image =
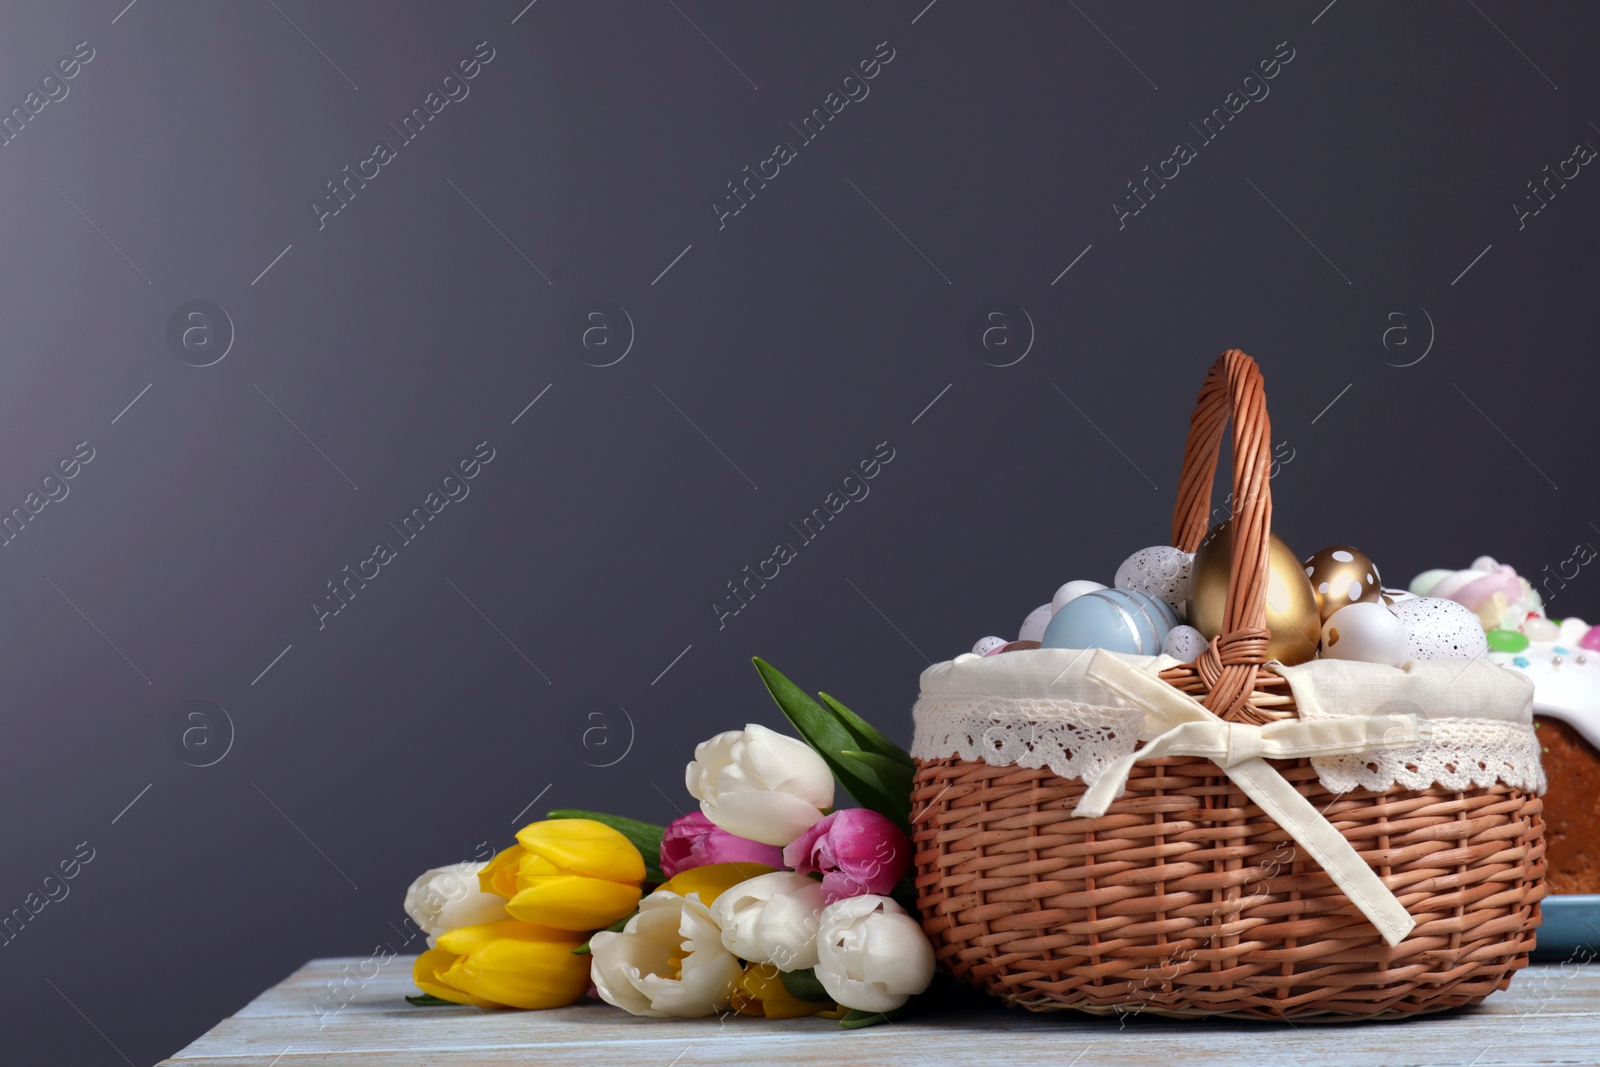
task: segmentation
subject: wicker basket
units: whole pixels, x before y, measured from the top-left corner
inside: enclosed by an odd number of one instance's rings
[[[1417,926],[1392,948],[1322,869],[1213,762],[1188,756],[1136,762],[1124,793],[1100,819],[1071,816],[1085,784],[1040,770],[956,758],[918,759],[912,805],[918,906],[939,959],[952,973],[1012,1004],[1038,1011],[1074,1009],[1095,1013],[1147,1011],[1168,1016],[1354,1019],[1396,1018],[1479,1003],[1526,964],[1539,920],[1545,869],[1541,800],[1504,784],[1454,793],[1443,789],[1327,792],[1307,759],[1270,761],[1335,827],[1396,896]],[[1174,519],[1174,545],[1192,552],[1206,534],[1214,469],[1230,414],[1234,425],[1235,536],[1224,632],[1197,659],[1159,675],[1229,722],[1262,724],[1297,715],[1285,678],[1268,671],[1264,595],[1270,522],[1270,436],[1260,373],[1251,357],[1232,349],[1210,368],[1191,421]]]

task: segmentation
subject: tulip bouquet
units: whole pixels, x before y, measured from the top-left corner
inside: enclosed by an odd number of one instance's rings
[[[701,807],[663,827],[604,813],[560,809],[518,831],[516,843],[483,864],[466,863],[427,872],[407,892],[405,909],[428,936],[429,949],[415,961],[416,1003],[531,1008],[562,1007],[590,994],[638,1016],[691,1018],[735,1012],[773,1019],[821,1015],[852,1028],[881,1021],[929,988],[935,958],[912,907],[908,829],[912,759],[897,745],[826,693],[814,700],[760,658],[756,669],[800,739],[752,724],[699,743],[686,770],[687,791]],[[834,809],[837,784],[864,806]]]

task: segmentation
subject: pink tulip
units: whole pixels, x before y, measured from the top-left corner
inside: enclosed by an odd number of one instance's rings
[[[778,846],[765,844],[735,835],[719,828],[701,812],[697,811],[671,821],[664,832],[660,852],[660,865],[665,877],[670,878],[684,870],[714,864],[744,862],[776,868],[783,866],[782,851]]]
[[[822,897],[827,904],[865,894],[888,895],[909,867],[911,852],[908,839],[888,818],[870,809],[854,808],[836,811],[824,817],[783,850],[784,863],[801,874],[822,873]]]

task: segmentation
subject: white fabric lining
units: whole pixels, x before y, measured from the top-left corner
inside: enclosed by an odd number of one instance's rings
[[[1322,786],[1335,793],[1361,787],[1380,791],[1396,785],[1412,790],[1438,785],[1451,791],[1502,784],[1541,793],[1547,784],[1539,759],[1541,747],[1531,719],[1532,684],[1521,674],[1487,661],[1423,661],[1405,670],[1366,663],[1318,660],[1295,667],[1272,666],[1287,678],[1302,718],[1411,713],[1431,723],[1431,742],[1404,749],[1312,758]],[[1065,778],[1082,778],[1091,785],[1111,763],[1136,749],[1144,715],[1085,675],[1095,651],[1043,649],[985,657],[965,656],[929,668],[922,676],[922,694],[913,711],[916,726],[911,755],[928,760],[957,756],[998,766],[1045,767]],[[1170,657],[1115,656],[1152,675],[1176,663]]]

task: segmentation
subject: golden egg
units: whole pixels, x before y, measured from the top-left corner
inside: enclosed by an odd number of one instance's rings
[[[1325,621],[1341,608],[1356,602],[1383,603],[1383,589],[1379,572],[1370,558],[1359,550],[1347,545],[1333,545],[1317,551],[1303,561],[1303,567],[1317,601],[1321,620]]]
[[[1270,632],[1269,657],[1290,666],[1315,658],[1321,634],[1321,618],[1317,599],[1298,556],[1280,539],[1270,534],[1266,599],[1266,623]],[[1216,526],[1195,554],[1192,569],[1187,622],[1210,640],[1222,632],[1231,566],[1232,544],[1231,521]]]

